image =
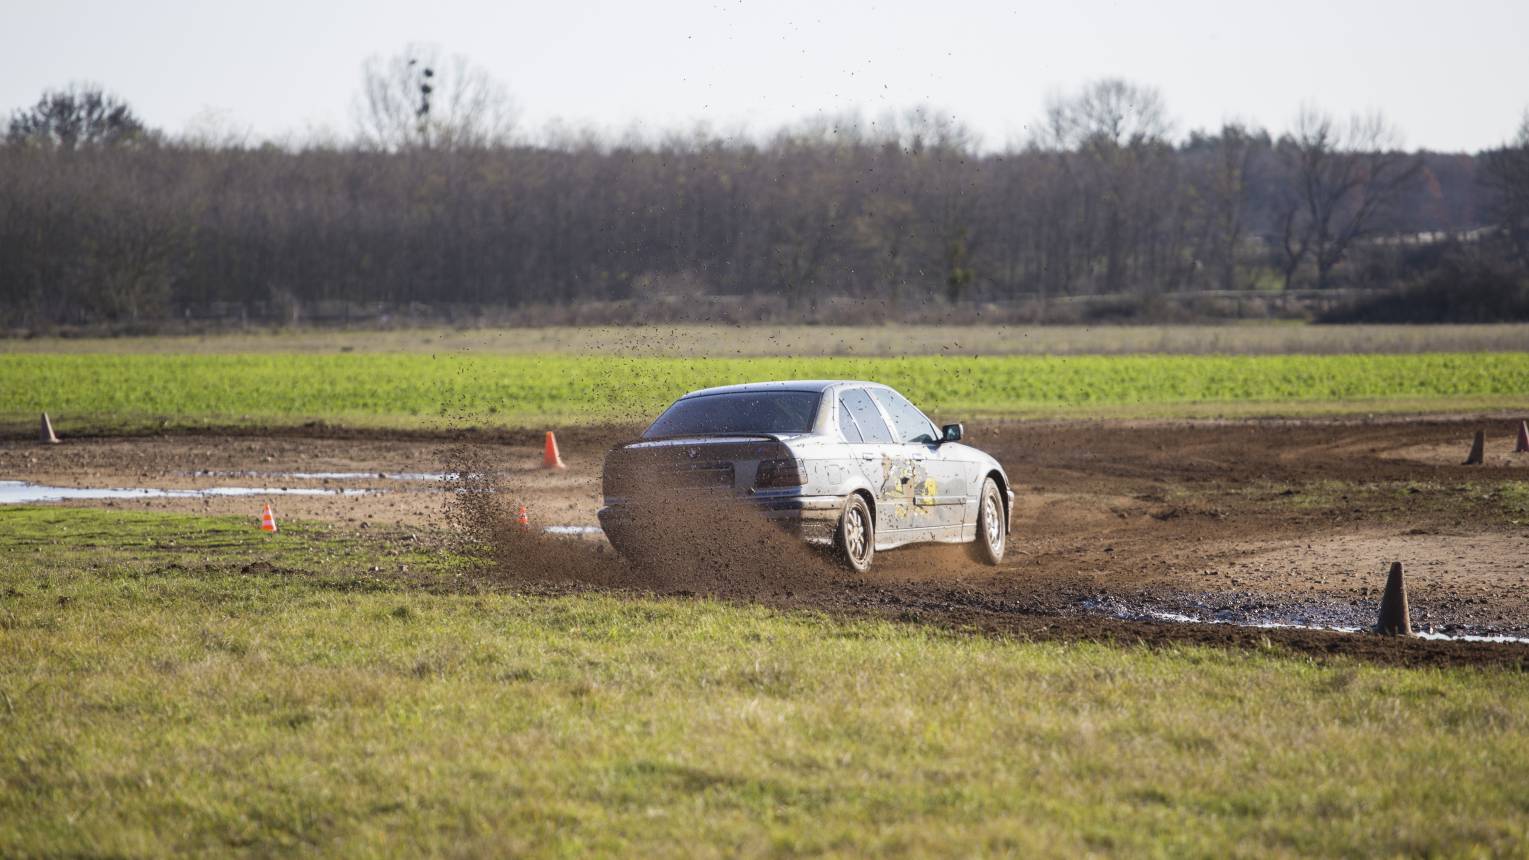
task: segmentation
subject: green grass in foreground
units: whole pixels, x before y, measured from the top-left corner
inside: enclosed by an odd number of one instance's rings
[[[1502,353],[1308,356],[1152,356],[683,359],[561,356],[378,354],[325,355],[272,353],[220,355],[0,354],[0,423],[28,427],[44,409],[67,431],[238,424],[261,425],[293,424],[311,420],[391,426],[512,425],[549,421],[645,421],[682,392],[711,385],[780,378],[866,378],[891,384],[940,416],[1059,415],[1209,415],[1336,410],[1385,411],[1405,402],[1407,408],[1437,410],[1503,408],[1529,399],[1529,352]]]
[[[1323,666],[1279,653],[1030,643],[702,601],[428,591],[367,572],[378,547],[302,526],[268,539],[242,520],[33,507],[0,512],[0,856],[302,850],[341,854],[733,855],[778,853],[1337,855],[1521,855],[1529,844],[1529,677],[1496,670],[1403,670],[1337,662]],[[414,558],[435,580],[464,570],[461,560]]]

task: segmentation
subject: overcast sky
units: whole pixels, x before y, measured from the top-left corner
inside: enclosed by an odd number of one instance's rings
[[[0,0],[0,109],[7,113],[34,102],[43,90],[77,80],[99,82],[127,99],[149,124],[176,133],[213,116],[265,139],[325,130],[349,136],[362,63],[369,55],[398,53],[410,41],[430,42],[474,60],[509,87],[531,129],[556,119],[618,132],[634,126],[652,131],[704,122],[722,132],[743,126],[758,131],[816,114],[859,107],[868,117],[922,103],[943,107],[973,127],[989,149],[1022,139],[1050,96],[1111,75],[1159,87],[1181,133],[1237,117],[1281,131],[1306,101],[1339,113],[1379,109],[1400,128],[1407,147],[1473,151],[1510,138],[1529,104],[1529,1],[1459,0],[1448,2],[1321,0],[994,3],[990,2],[737,2],[472,2],[382,2],[378,0],[129,0],[94,2]]]

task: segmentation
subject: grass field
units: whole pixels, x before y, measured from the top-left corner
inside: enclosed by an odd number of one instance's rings
[[[382,330],[291,329],[207,335],[118,338],[39,338],[0,340],[0,353],[222,353],[277,352],[321,353],[378,352],[553,354],[687,357],[786,356],[825,356],[891,357],[909,355],[1317,354],[1522,351],[1529,347],[1529,324],[1316,326],[1297,323],[1253,323],[1163,326],[965,326],[897,325],[848,327],[828,326],[780,326],[656,325],[636,327],[548,327],[529,329],[461,329],[433,328]]]
[[[1330,412],[1479,410],[1522,407],[1529,398],[1529,352],[1318,356],[1038,356],[870,358],[768,358],[702,359],[609,356],[425,354],[0,354],[0,422],[13,429],[30,427],[40,411],[49,411],[63,432],[217,425],[281,426],[316,420],[359,425],[415,426],[526,425],[544,421],[645,421],[681,392],[705,386],[777,378],[867,378],[891,384],[940,417],[1055,415],[1231,415]]]
[[[747,855],[792,853],[1209,855],[1523,855],[1529,841],[1529,677],[1496,670],[1402,670],[1335,661],[1321,665],[1283,653],[1028,642],[698,600],[540,595],[470,588],[472,563],[386,533],[362,540],[298,522],[269,539],[245,519],[35,508],[0,510],[0,856],[319,851],[338,854]]]

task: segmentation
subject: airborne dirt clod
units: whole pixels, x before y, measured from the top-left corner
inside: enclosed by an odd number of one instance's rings
[[[492,556],[491,587],[571,586],[701,595],[957,626],[1024,636],[1281,646],[1317,655],[1340,654],[1390,662],[1526,664],[1529,646],[1493,643],[1396,641],[1368,635],[1232,626],[1267,623],[1338,627],[1373,626],[1390,562],[1406,564],[1413,627],[1425,633],[1529,635],[1529,458],[1511,456],[1518,423],[1505,418],[1164,423],[1080,422],[968,423],[970,439],[1006,464],[1018,497],[1009,554],[997,569],[974,565],[955,547],[922,547],[880,553],[870,575],[852,579],[826,556],[760,522],[734,519],[726,510],[694,501],[677,503],[654,529],[660,554],[636,566],[621,559],[598,537],[543,536],[544,526],[595,527],[602,455],[634,432],[632,427],[555,427],[567,470],[541,469],[543,433],[503,431],[436,434],[336,431],[69,440],[66,446],[37,446],[31,439],[0,442],[0,478],[76,487],[147,486],[194,489],[227,483],[229,470],[281,476],[282,486],[374,489],[364,496],[283,496],[283,519],[320,519],[351,526],[455,527]],[[256,525],[260,508],[247,499],[213,498],[61,503],[247,515]],[[1459,452],[1481,426],[1487,428],[1485,465],[1462,467]],[[431,473],[457,473],[456,481],[347,477]],[[1231,624],[1178,624],[1141,621],[1166,613]],[[529,533],[512,522],[519,503],[528,505]]]

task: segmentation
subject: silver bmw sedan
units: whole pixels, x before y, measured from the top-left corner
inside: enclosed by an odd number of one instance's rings
[[[726,500],[740,503],[813,543],[831,547],[843,564],[855,572],[867,572],[877,551],[920,542],[966,543],[977,560],[993,566],[1001,562],[1008,538],[1014,495],[1003,467],[987,453],[961,443],[963,425],[949,424],[940,429],[907,399],[886,385],[859,381],[777,381],[712,388],[686,394],[667,408],[637,440],[617,447],[606,456],[603,474],[604,505],[598,513],[602,528],[618,553],[636,555],[635,531],[676,504]]]

